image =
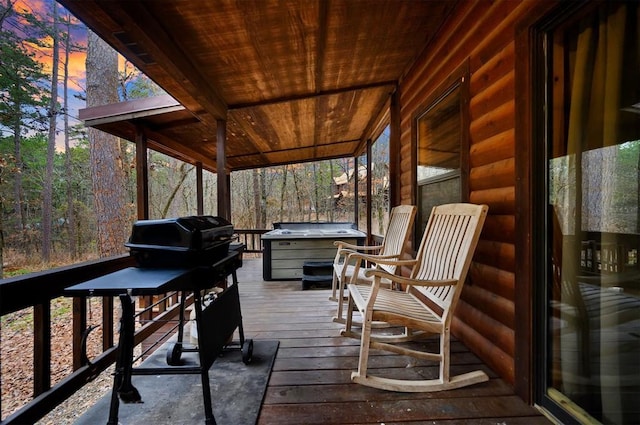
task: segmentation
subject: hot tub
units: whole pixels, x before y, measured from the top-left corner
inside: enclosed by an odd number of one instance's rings
[[[262,235],[264,251],[263,256],[263,279],[268,281],[273,280],[300,280],[303,276],[303,264],[307,261],[332,261],[336,253],[336,247],[332,243],[337,240],[341,240],[354,244],[364,244],[366,234],[357,230],[355,223],[331,222],[322,223],[300,222],[281,222],[272,224],[275,229]]]

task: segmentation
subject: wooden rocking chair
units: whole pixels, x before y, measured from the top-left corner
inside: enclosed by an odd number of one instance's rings
[[[447,204],[433,208],[418,251],[415,260],[397,262],[401,264],[413,263],[413,270],[409,278],[394,275],[382,270],[370,270],[365,273],[374,279],[371,285],[348,284],[349,295],[344,336],[360,337],[361,341],[358,370],[351,375],[352,381],[368,386],[387,390],[407,392],[425,392],[451,389],[487,381],[489,377],[481,370],[450,377],[450,328],[453,316],[488,210],[487,205],[459,204]],[[412,380],[387,378],[368,375],[367,364],[371,348],[387,350],[395,353],[439,362],[439,378],[426,380]],[[439,352],[424,352],[396,344],[433,334],[439,334]],[[372,334],[372,325],[374,321],[405,328],[403,334],[376,333]],[[352,330],[352,318],[355,308],[361,313],[363,321],[361,331]],[[386,280],[402,285],[403,291],[382,287],[381,283]]]
[[[377,246],[359,246],[340,241],[333,242],[337,247],[333,268],[332,296],[329,298],[338,302],[337,315],[332,320],[344,324],[343,311],[343,302],[346,283],[353,281],[353,275],[357,276],[355,282],[372,284],[373,278],[365,275],[366,270],[379,269],[384,270],[391,274],[395,274],[397,265],[393,263],[389,264],[378,264],[377,260],[399,260],[405,244],[408,240],[416,213],[416,207],[411,205],[398,205],[391,210],[389,222],[382,244]],[[359,267],[366,260],[369,264],[369,268]]]

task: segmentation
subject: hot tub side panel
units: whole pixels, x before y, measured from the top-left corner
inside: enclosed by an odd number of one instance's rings
[[[336,253],[336,248],[333,243],[337,238],[284,238],[282,239],[264,239],[263,275],[263,279],[267,281],[274,280],[300,280],[303,276],[303,265],[305,261],[332,261]],[[364,242],[364,237],[354,237],[352,238],[338,238],[348,243],[362,245]]]

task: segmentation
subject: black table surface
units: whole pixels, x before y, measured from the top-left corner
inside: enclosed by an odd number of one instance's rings
[[[194,269],[169,269],[129,267],[64,289],[64,294],[68,296],[115,296],[128,293],[133,296],[142,295],[154,295],[186,287],[190,284]]]
[[[208,271],[214,271],[219,268],[224,268],[238,257],[238,252],[230,251],[229,255],[211,266],[186,268],[152,268],[130,267],[66,288],[63,293],[67,296],[116,296],[127,293],[133,296],[155,295],[176,290],[186,290],[195,289],[203,285],[198,282],[204,276],[213,274]]]

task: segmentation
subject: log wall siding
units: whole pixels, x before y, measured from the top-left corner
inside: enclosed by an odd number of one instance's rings
[[[535,0],[493,2],[469,0],[460,2],[442,28],[442,36],[431,43],[404,77],[399,86],[401,110],[400,138],[401,203],[415,203],[414,161],[412,127],[417,113],[425,108],[427,99],[432,98],[450,75],[466,61],[469,67],[470,78],[469,85],[469,202],[489,204],[489,214],[469,275],[469,282],[462,295],[453,325],[455,334],[509,383],[515,385],[516,336],[515,332],[518,313],[515,308],[516,289],[516,142],[515,43],[516,29],[521,21],[531,22],[530,12],[535,9]]]

